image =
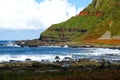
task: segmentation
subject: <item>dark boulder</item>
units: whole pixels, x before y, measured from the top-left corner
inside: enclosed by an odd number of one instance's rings
[[[61,57],[57,56],[53,59],[61,59],[59,58]]]

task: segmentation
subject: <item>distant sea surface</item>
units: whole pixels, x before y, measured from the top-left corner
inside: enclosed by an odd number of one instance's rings
[[[120,51],[119,49],[115,49],[101,48],[78,48],[62,47],[62,48],[59,46],[48,46],[32,47],[20,47],[16,45],[15,45],[14,41],[0,41],[0,62],[8,61],[11,60],[24,61],[28,58],[34,61],[38,61],[45,60],[54,61],[56,56],[59,56],[62,61],[65,57],[69,57],[75,59],[89,58],[90,59],[99,59],[103,58],[109,60],[113,60],[115,59],[120,60]]]

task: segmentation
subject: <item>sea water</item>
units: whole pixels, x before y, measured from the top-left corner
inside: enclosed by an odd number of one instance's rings
[[[48,46],[32,47],[25,47],[13,46],[15,45],[7,46],[10,44],[15,44],[14,41],[0,41],[0,62],[8,61],[13,60],[20,61],[24,61],[28,58],[32,60],[33,61],[38,61],[45,60],[54,61],[56,56],[59,56],[62,61],[65,57],[69,57],[75,59],[80,59],[84,58],[91,59],[100,59],[115,60],[120,60],[120,51],[119,49],[115,49],[101,48],[73,48],[67,47],[67,48],[56,46]]]

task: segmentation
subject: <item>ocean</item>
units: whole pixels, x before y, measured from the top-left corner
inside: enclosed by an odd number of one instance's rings
[[[20,61],[24,61],[29,58],[30,59],[33,61],[40,61],[44,60],[51,61],[55,61],[55,57],[58,56],[60,57],[60,60],[62,60],[66,57],[69,57],[75,59],[84,59],[82,58],[91,59],[103,59],[103,58],[107,60],[120,60],[120,51],[119,49],[115,49],[101,48],[72,48],[68,47],[52,46],[48,46],[32,47],[20,47],[16,45],[15,45],[14,41],[0,41],[0,62],[8,61],[13,60]]]

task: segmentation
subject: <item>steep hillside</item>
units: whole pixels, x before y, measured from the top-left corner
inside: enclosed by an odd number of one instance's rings
[[[41,41],[58,42],[71,42],[82,41],[86,41],[91,42],[89,41],[98,42],[95,40],[100,40],[112,39],[119,40],[120,38],[120,6],[120,0],[93,0],[93,1],[90,5],[77,15],[64,22],[57,24],[55,24],[49,27],[46,31],[41,34],[40,39]]]

